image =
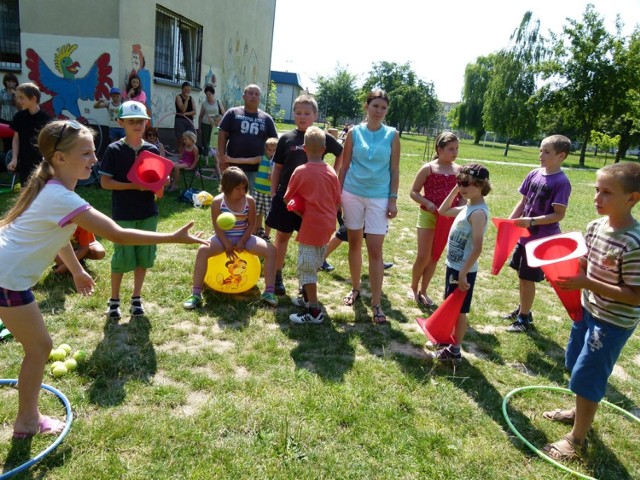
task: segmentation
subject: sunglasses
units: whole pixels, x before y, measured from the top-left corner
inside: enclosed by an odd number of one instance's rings
[[[471,185],[475,185],[475,182],[464,180],[465,181],[458,180],[457,183],[458,186],[463,187],[465,188],[470,186]]]
[[[73,120],[69,121],[67,121],[63,126],[60,131],[60,133],[57,137],[55,142],[53,152],[57,151],[60,142],[63,138],[67,127],[69,127],[76,131],[81,131],[82,127],[77,121]]]

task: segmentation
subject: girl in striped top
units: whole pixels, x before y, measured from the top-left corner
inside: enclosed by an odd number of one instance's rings
[[[265,290],[262,296],[262,300],[273,307],[277,306],[277,298],[274,293],[275,269],[275,247],[260,237],[252,235],[256,222],[256,206],[254,198],[247,193],[249,184],[246,174],[237,167],[229,167],[222,174],[220,184],[221,193],[215,197],[211,206],[212,220],[215,234],[210,238],[210,244],[198,250],[194,268],[192,294],[182,305],[187,309],[194,309],[202,304],[202,293],[204,281],[208,266],[208,258],[224,252],[230,260],[234,260],[239,252],[246,251],[265,258],[264,266],[265,284]],[[229,211],[235,216],[236,222],[229,230],[223,230],[217,223],[218,215]]]

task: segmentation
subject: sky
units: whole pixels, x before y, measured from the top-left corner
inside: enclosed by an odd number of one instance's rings
[[[359,82],[364,81],[375,62],[386,61],[401,64],[410,63],[413,70],[422,80],[433,83],[436,95],[440,101],[455,102],[461,99],[465,67],[477,59],[509,46],[511,35],[518,26],[525,12],[530,10],[541,23],[541,32],[561,33],[567,18],[581,20],[588,3],[593,4],[610,32],[615,33],[615,18],[618,13],[624,25],[623,34],[630,34],[640,21],[640,0],[483,0],[452,0],[436,2],[427,0],[318,0],[276,0],[276,8],[271,70],[299,73],[303,87],[315,92],[313,79],[319,76],[332,77],[338,64],[357,77]]]

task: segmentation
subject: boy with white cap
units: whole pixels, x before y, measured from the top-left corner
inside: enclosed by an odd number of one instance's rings
[[[144,104],[134,101],[126,101],[120,107],[118,113],[118,123],[124,129],[125,137],[107,146],[99,168],[102,188],[112,190],[112,218],[120,227],[152,231],[156,231],[157,227],[158,211],[153,192],[129,181],[127,175],[138,155],[146,150],[159,155],[158,148],[142,139],[149,119]],[[120,288],[124,273],[134,271],[134,285],[131,301],[130,312],[132,316],[144,315],[141,297],[142,288],[147,269],[154,265],[156,247],[152,245],[146,246],[127,246],[114,244],[114,251],[111,262],[111,297],[109,301],[108,318],[114,320],[120,319]]]

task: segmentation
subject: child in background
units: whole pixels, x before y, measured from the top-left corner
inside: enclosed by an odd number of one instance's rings
[[[306,128],[303,145],[308,162],[296,168],[291,177],[284,198],[287,203],[296,197],[300,197],[304,206],[301,224],[297,237],[299,244],[297,275],[303,291],[302,301],[294,299],[294,305],[308,308],[303,314],[293,314],[289,317],[292,322],[299,324],[311,323],[316,324],[322,323],[324,316],[318,302],[317,293],[317,272],[323,262],[324,254],[335,227],[336,212],[341,204],[341,187],[334,169],[323,161],[322,156],[325,150],[325,133],[317,127]]]
[[[267,225],[263,226],[263,220],[267,218],[271,207],[271,172],[273,164],[273,159],[278,141],[277,138],[268,138],[265,144],[265,153],[260,162],[254,187],[255,193],[257,220],[256,231],[256,235],[270,242],[269,236],[271,228]]]
[[[300,217],[294,213],[287,210],[284,198],[291,175],[297,167],[307,162],[307,158],[302,146],[304,142],[304,135],[308,127],[312,126],[317,117],[318,107],[315,99],[307,95],[301,95],[294,100],[293,111],[296,128],[284,134],[279,138],[274,158],[274,167],[272,175],[271,186],[272,205],[266,223],[270,227],[277,230],[275,237],[275,245],[277,253],[276,269],[276,294],[285,296],[286,290],[282,275],[289,240],[294,230],[299,230],[301,222]],[[332,136],[327,136],[326,141],[326,150],[323,155],[327,153],[333,154],[336,158],[334,165],[334,170],[339,172],[342,161],[342,145]]]
[[[39,106],[41,95],[39,88],[34,83],[24,83],[16,86],[16,102],[20,110],[15,115],[9,126],[15,131],[12,141],[12,159],[7,166],[8,171],[14,171],[18,173],[21,185],[25,185],[29,177],[42,160],[42,156],[37,147],[36,140],[39,132],[51,119]]]
[[[446,260],[445,299],[457,288],[467,292],[461,311],[458,317],[454,333],[457,343],[449,345],[437,344],[433,357],[441,361],[458,361],[462,359],[461,346],[468,325],[467,314],[470,309],[478,267],[478,260],[482,250],[483,239],[488,226],[489,210],[484,198],[491,190],[488,169],[481,164],[469,164],[462,167],[457,176],[457,184],[451,191],[437,211],[440,215],[456,217],[449,233]],[[466,203],[461,206],[453,206],[459,194]]]
[[[136,74],[131,74],[127,83],[126,94],[127,100],[136,101],[146,105],[146,98],[146,94],[143,89],[141,83],[139,76]],[[146,112],[146,106],[145,107]]]
[[[166,191],[174,191],[178,189],[178,184],[180,177],[180,170],[193,170],[199,160],[199,151],[196,145],[197,139],[196,134],[191,131],[185,131],[182,135],[181,139],[182,141],[182,147],[180,159],[174,164],[173,171],[173,179],[171,184]]]
[[[134,163],[137,156],[145,150],[159,155],[159,149],[142,139],[148,119],[144,104],[128,100],[121,105],[118,116],[118,121],[125,131],[125,137],[109,145],[106,150],[100,164],[101,185],[104,190],[112,190],[112,218],[120,227],[152,231],[157,230],[158,212],[154,193],[128,180],[127,175]],[[156,253],[155,245],[123,245],[116,243],[111,261],[111,298],[109,299],[107,315],[110,320],[117,320],[121,318],[120,305],[120,289],[124,274],[134,271],[134,285],[131,299],[130,312],[133,316],[140,316],[145,314],[141,298],[142,289],[147,270],[153,266]]]
[[[109,120],[109,137],[111,142],[117,141],[125,136],[124,130],[118,123],[118,113],[121,103],[121,94],[119,89],[115,87],[110,89],[110,100],[99,100],[94,103],[93,107],[97,109],[101,108],[105,108],[108,110]]]
[[[159,137],[158,130],[153,127],[147,126],[145,131],[144,136],[145,141],[155,146],[158,150],[161,156],[166,157],[166,151],[164,145],[160,142]]]
[[[191,296],[183,302],[183,307],[190,310],[202,305],[202,291],[207,270],[209,257],[225,252],[229,259],[234,259],[237,252],[247,251],[264,258],[265,290],[261,297],[264,302],[273,307],[277,306],[278,300],[274,293],[275,261],[275,248],[264,240],[253,235],[256,221],[256,210],[255,201],[248,193],[249,184],[246,174],[237,167],[229,167],[223,172],[220,183],[221,193],[215,197],[211,206],[212,221],[215,233],[209,240],[209,245],[201,247],[198,251],[194,266],[192,292]],[[236,225],[229,230],[224,231],[217,225],[217,217],[224,212],[232,212],[236,218]]]
[[[595,207],[601,218],[593,221],[588,225],[585,239],[588,250],[586,256],[581,259],[581,268],[574,277],[561,277],[557,282],[560,288],[569,290],[582,289],[583,321],[572,322],[572,327],[566,350],[565,364],[571,375],[569,387],[576,396],[576,409],[544,412],[542,417],[572,425],[572,431],[559,441],[545,446],[543,450],[551,457],[557,460],[573,459],[586,451],[586,437],[592,426],[599,404],[606,392],[607,383],[623,347],[634,332],[640,320],[640,224],[632,215],[632,210],[640,199],[640,165],[630,162],[608,165],[597,172],[595,187]]]
[[[42,314],[31,290],[57,253],[68,267],[78,292],[84,295],[91,295],[95,286],[93,279],[80,265],[69,241],[77,225],[100,236],[122,244],[191,243],[207,243],[187,233],[192,223],[170,234],[150,232],[121,228],[108,217],[92,207],[74,192],[77,181],[89,178],[93,165],[97,162],[92,131],[75,121],[53,121],[44,127],[38,137],[38,146],[44,157],[8,214],[0,221],[0,319],[22,346],[25,353],[18,379],[19,406],[13,434],[13,439],[26,439],[38,434],[58,435],[64,428],[66,423],[42,414],[37,406],[45,367],[52,345]]]
[[[97,260],[102,260],[105,256],[105,250],[101,243],[97,241],[93,233],[87,231],[78,226],[70,240],[75,256],[81,263],[84,267],[84,259]],[[68,272],[69,269],[58,254],[55,259],[55,264],[53,272],[57,274],[63,274]]]
[[[438,209],[448,194],[456,185],[456,178],[461,167],[455,163],[458,154],[459,142],[458,138],[451,132],[443,132],[436,137],[433,160],[422,166],[416,176],[410,194],[411,199],[418,203],[420,207],[417,225],[417,254],[412,271],[411,296],[420,307],[429,308],[436,306],[427,293],[427,289],[435,271],[437,263],[431,259]],[[420,193],[421,188],[425,194]]]
[[[528,264],[525,251],[525,244],[533,240],[560,233],[559,223],[565,216],[571,191],[571,186],[568,178],[561,169],[561,165],[570,152],[571,142],[567,137],[560,135],[553,135],[542,140],[539,155],[540,167],[529,173],[519,188],[522,197],[509,217],[516,220],[515,225],[529,229],[530,236],[520,238],[509,266],[519,272],[519,306],[503,318],[513,321],[507,330],[515,333],[529,331],[532,327],[533,317],[531,311],[535,296],[536,284],[545,278],[541,268],[531,268]]]

